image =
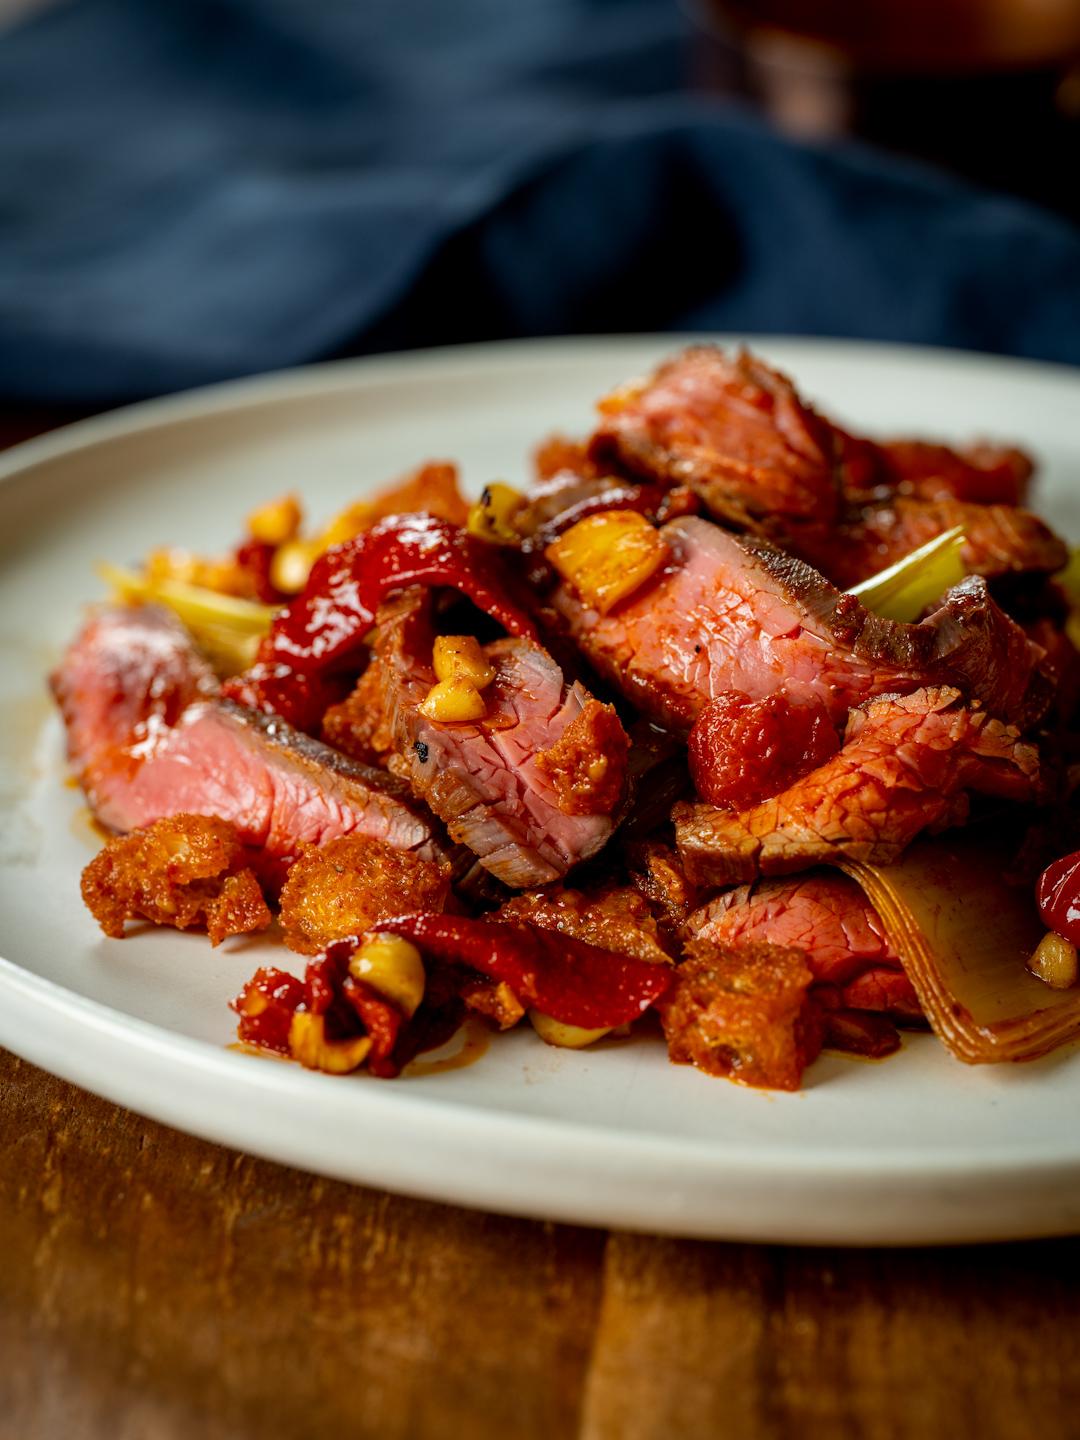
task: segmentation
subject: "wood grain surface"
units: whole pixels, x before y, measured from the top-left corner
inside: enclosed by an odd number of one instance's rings
[[[941,1435],[1050,1440],[1080,1435],[1080,1241],[925,1251],[804,1250],[678,1241],[500,1218],[329,1182],[179,1134],[84,1093],[0,1051],[0,1437],[4,1440],[171,1440],[478,1437],[505,1440],[679,1440],[683,1437],[856,1437],[874,1440]]]

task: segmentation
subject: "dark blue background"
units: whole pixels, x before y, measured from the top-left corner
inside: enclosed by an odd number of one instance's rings
[[[46,12],[0,39],[0,397],[95,405],[332,355],[499,336],[670,328],[719,328],[875,337],[963,346],[1080,362],[1080,234],[1064,220],[858,148],[804,149],[779,139],[746,113],[687,93],[689,25],[673,0],[117,0],[88,0]]]

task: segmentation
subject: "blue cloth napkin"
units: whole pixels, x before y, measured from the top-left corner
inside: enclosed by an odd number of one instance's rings
[[[48,9],[0,38],[0,395],[10,400],[99,405],[328,356],[504,336],[660,329],[723,329],[859,336],[965,346],[1080,363],[1080,232],[1054,216],[856,147],[810,148],[787,143],[746,113],[687,92],[689,24],[673,0],[152,0],[85,0]]]

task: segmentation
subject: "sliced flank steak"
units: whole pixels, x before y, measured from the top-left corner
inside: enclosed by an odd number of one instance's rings
[[[787,378],[743,350],[731,358],[713,346],[693,346],[659,367],[647,381],[622,388],[600,402],[601,419],[589,445],[589,456],[595,465],[671,485],[689,485],[719,519],[751,530],[774,525],[831,524],[838,516],[842,500],[832,427],[803,402]]]
[[[1017,573],[1052,574],[1063,567],[1069,555],[1065,544],[1044,521],[1031,512],[1008,505],[966,502],[948,498],[920,500],[900,496],[860,508],[856,516],[844,520],[830,536],[807,537],[796,543],[801,557],[821,568],[835,584],[844,588],[859,584],[957,525],[964,530],[963,561],[967,572],[991,578]]]
[[[918,624],[904,624],[879,617],[829,583],[820,573],[765,541],[735,535],[697,516],[671,521],[660,530],[671,558],[652,580],[603,617],[583,604],[566,584],[555,591],[552,602],[590,662],[649,717],[670,728],[687,730],[706,701],[733,689],[757,700],[782,689],[797,703],[800,696],[824,703],[838,726],[851,707],[880,694],[907,692],[932,683],[954,684],[1004,718],[1026,725],[1042,715],[1052,699],[1052,682],[1038,667],[1043,653],[993,601],[981,577],[970,577],[947,594],[938,610]]]
[[[1023,499],[1033,467],[1029,458],[1018,450],[982,444],[959,450],[919,440],[871,441],[841,430],[802,399],[787,378],[745,351],[730,357],[714,346],[694,346],[659,367],[647,381],[621,389],[600,402],[601,419],[587,450],[593,465],[668,486],[689,485],[720,521],[769,538],[809,560],[840,585],[852,585],[954,525],[963,523],[967,536],[965,560],[970,571],[990,576],[1027,571],[1049,573],[1066,563],[1064,544],[1034,514],[1014,508]]]
[[[568,683],[557,663],[543,647],[528,639],[502,638],[483,647],[496,676],[484,693],[488,714],[473,723],[443,723],[429,718],[419,709],[435,682],[430,596],[414,588],[383,607],[375,643],[375,661],[382,684],[381,710],[397,751],[395,768],[446,825],[452,838],[472,850],[486,869],[513,889],[548,884],[597,852],[611,835],[625,779],[628,741],[613,712],[593,699],[579,682]]]
[[[68,759],[80,783],[85,769],[105,753],[175,723],[190,703],[215,697],[219,686],[211,669],[194,648],[185,629],[170,612],[155,606],[119,607],[106,607],[91,614],[50,679],[51,689],[65,721]]]
[[[967,818],[970,791],[1023,802],[1034,797],[1039,777],[1038,752],[1016,729],[964,704],[955,688],[924,689],[904,697],[884,696],[852,711],[840,753],[783,792],[745,811],[722,810],[703,804],[679,803],[673,811],[679,855],[693,884],[735,885],[762,875],[785,875],[846,856],[873,864],[892,864],[919,833],[961,823]]]
[[[412,801],[406,784],[384,772],[351,760],[275,718],[207,697],[214,685],[180,626],[162,611],[145,608],[104,610],[91,619],[70,647],[51,682],[67,726],[70,758],[96,817],[112,829],[125,832],[177,813],[216,816],[234,825],[243,843],[283,860],[295,855],[299,846],[355,833],[378,839],[428,860],[445,854],[431,822]]]
[[[844,1008],[892,1011],[905,1016],[921,1014],[921,1007],[878,915],[859,885],[847,876],[834,872],[814,872],[796,877],[759,881],[723,892],[695,911],[686,922],[683,936],[727,946],[767,942],[803,951],[817,983],[837,989],[839,1002]]]
[[[1017,448],[981,443],[957,449],[939,443],[907,439],[877,442],[842,435],[842,440],[862,450],[863,465],[844,467],[844,489],[855,499],[861,490],[879,498],[883,489],[929,501],[949,499],[975,504],[1017,506],[1024,503],[1034,471],[1033,459]]]

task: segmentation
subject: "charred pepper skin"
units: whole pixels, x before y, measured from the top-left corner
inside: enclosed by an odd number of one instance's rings
[[[588,1029],[611,1028],[638,1019],[669,988],[672,972],[669,966],[618,955],[561,933],[530,927],[438,914],[418,914],[380,921],[372,930],[398,935],[413,942],[427,958],[462,964],[509,985],[521,1002],[563,1023]]]
[[[327,706],[341,697],[333,679],[364,641],[374,624],[379,605],[392,592],[415,585],[448,587],[461,591],[511,635],[537,640],[537,626],[515,597],[496,549],[454,524],[425,514],[388,517],[357,537],[329,550],[315,562],[303,592],[277,616],[261,646],[255,667],[225,684],[225,694],[241,703],[279,715],[302,730],[313,730]]]

